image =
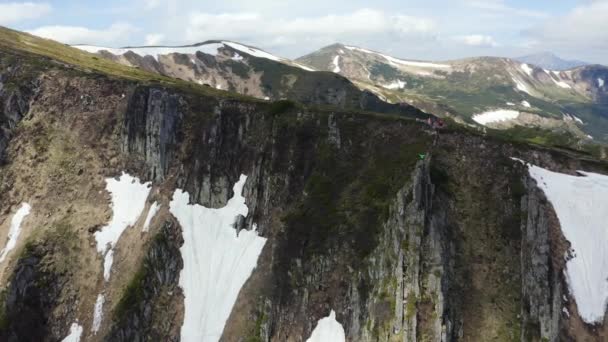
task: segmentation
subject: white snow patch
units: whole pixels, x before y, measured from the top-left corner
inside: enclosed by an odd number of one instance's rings
[[[605,82],[605,80],[601,78],[598,78],[597,80],[598,84],[598,87],[602,88],[604,86]]]
[[[106,189],[111,195],[111,206],[113,214],[110,222],[99,231],[95,232],[95,237],[97,244],[97,251],[104,256],[104,279],[108,281],[112,264],[113,250],[120,237],[126,228],[135,224],[140,216],[145,206],[145,202],[150,190],[151,183],[140,183],[139,179],[131,176],[123,172],[119,179],[109,178],[106,179]]]
[[[215,88],[219,90],[222,90],[222,88],[221,84],[217,83],[219,84],[216,84]]]
[[[498,110],[490,111],[479,114],[474,115],[472,119],[476,122],[482,125],[485,125],[489,123],[506,121],[516,119],[519,115],[519,111],[510,110],[504,109],[500,109]]]
[[[571,89],[571,86],[565,82],[561,81],[554,80],[555,84],[562,88],[567,89]]]
[[[590,135],[586,135],[587,138],[591,140],[594,140],[593,136]]]
[[[318,322],[310,337],[305,342],[341,342],[345,341],[345,332],[342,325],[336,320],[335,313],[332,309],[329,316],[321,319]]]
[[[104,256],[103,271],[104,280],[107,281],[109,280],[111,273],[111,269],[113,262],[113,255],[114,251],[113,249],[109,249]]]
[[[530,76],[534,75],[533,74],[533,69],[528,66],[529,65],[524,63],[520,65],[522,66],[521,67],[524,72]]]
[[[555,84],[560,87],[566,89],[571,89],[571,86],[567,83],[562,80],[560,73],[555,71],[550,71],[552,72],[554,76],[553,77],[550,73],[549,75]]]
[[[407,82],[399,80],[397,80],[387,84],[381,86],[384,87],[384,88],[393,90],[398,89],[403,89],[407,83]]]
[[[512,79],[516,85],[516,89],[520,91],[524,92],[531,95],[530,91],[529,90],[525,84],[521,81],[514,77],[512,77]]]
[[[520,163],[524,165],[526,165],[526,161],[525,163],[522,159],[514,157],[509,158]]]
[[[232,60],[237,61],[242,61],[243,59],[243,57],[239,54],[235,52],[234,54],[235,55],[231,57]]]
[[[92,324],[91,331],[95,334],[98,332],[101,326],[102,321],[103,317],[103,307],[105,300],[105,298],[103,294],[99,294],[96,301],[94,309],[93,323]]]
[[[580,124],[584,124],[584,122],[579,118],[574,115],[569,114],[565,113],[567,114],[563,114],[564,118],[564,121],[575,121],[579,123]]]
[[[340,49],[339,48],[338,53],[343,54],[344,54],[344,50]]]
[[[297,66],[298,67],[307,71],[311,71],[312,72],[317,71],[314,69],[309,67],[296,62],[293,62],[292,60],[293,65]]]
[[[155,201],[150,207],[143,226],[142,231],[146,232],[149,230],[149,226],[151,222],[151,221],[156,214],[160,208],[160,205]]]
[[[575,256],[567,261],[565,274],[571,292],[577,304],[580,316],[587,323],[602,322],[608,300],[608,231],[605,226],[608,219],[608,176],[589,172],[577,171],[582,176],[574,176],[550,171],[533,165],[529,165],[529,172],[552,204],[557,214],[563,234],[570,243]]]
[[[332,63],[334,67],[333,68],[333,72],[335,73],[339,73],[341,70],[339,64],[340,55],[336,55],[333,59]]]
[[[345,46],[348,50],[358,51],[383,57],[391,64],[396,65],[401,65],[418,67],[433,68],[451,68],[451,66],[447,64],[441,64],[426,62],[413,61],[409,61],[403,60],[386,55],[376,52],[361,48],[350,46]]]
[[[220,48],[224,47],[224,44],[216,43],[203,44],[205,45],[193,46],[169,47],[138,47],[114,48],[86,45],[74,45],[73,47],[92,53],[97,53],[101,51],[106,51],[116,55],[122,55],[130,51],[141,56],[153,56],[158,62],[158,55],[167,55],[175,53],[181,54],[194,55],[197,51],[216,56]]]
[[[570,317],[570,314],[568,310],[566,310],[568,309],[564,307],[563,309],[562,307],[562,312],[568,317]]]
[[[71,327],[70,328],[70,333],[61,341],[64,342],[79,342],[84,328],[77,323],[72,323]]]
[[[529,102],[524,100],[524,101],[521,102],[521,103],[524,107],[531,108],[531,106]]]
[[[263,58],[273,60],[281,63],[284,59],[276,56],[264,51],[251,47],[240,44],[235,42],[223,41],[222,43],[235,49],[248,54],[255,57]]]
[[[189,205],[189,194],[177,188],[170,203],[170,210],[182,226],[184,243],[180,249],[184,263],[180,276],[179,283],[184,292],[185,315],[181,331],[181,340],[185,342],[192,341],[218,341],[241,288],[253,271],[266,240],[258,235],[256,230],[241,230],[238,234],[233,225],[238,215],[247,216],[248,210],[242,192],[247,177],[242,175],[233,188],[234,194],[225,207],[217,209],[209,208],[196,204]]]
[[[270,99],[271,98],[267,96],[263,98],[265,99],[263,100],[269,101]]]
[[[505,103],[509,106],[515,106],[515,103],[509,102]]]
[[[3,262],[10,251],[16,246],[21,230],[21,225],[26,216],[30,214],[31,208],[30,204],[23,202],[21,206],[17,211],[11,220],[9,231],[7,237],[7,241],[5,246],[0,253],[0,262]]]

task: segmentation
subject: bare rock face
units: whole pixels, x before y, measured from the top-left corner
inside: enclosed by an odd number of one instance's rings
[[[161,232],[157,235],[148,249],[142,265],[134,277],[114,312],[113,323],[110,332],[103,338],[107,341],[179,341],[179,327],[169,317],[181,316],[183,297],[178,286],[179,275],[183,262],[178,249],[183,242],[175,222],[168,221],[163,224]]]
[[[29,109],[29,101],[35,94],[37,90],[35,76],[30,74],[21,66],[16,58],[2,58],[0,61],[0,166],[5,162],[5,151],[12,136],[12,132],[20,121],[27,113]]]
[[[157,181],[163,180],[168,170],[169,161],[173,158],[173,150],[172,146],[176,140],[176,129],[181,119],[180,96],[163,90],[146,88],[137,88],[129,101],[124,121],[122,150],[127,153],[142,157],[150,171],[149,177]]]
[[[553,211],[543,194],[536,186],[535,182],[528,177],[525,183],[529,193],[522,198],[522,211],[527,213],[527,218],[522,224],[523,239],[522,244],[522,293],[524,304],[522,308],[523,320],[522,338],[544,338],[554,342],[558,340],[560,330],[559,325],[563,298],[565,294],[562,288],[561,272],[556,272],[552,255],[559,252],[553,250],[556,244],[551,241],[555,234],[551,234],[557,220],[553,215]],[[560,268],[563,269],[563,263]]]

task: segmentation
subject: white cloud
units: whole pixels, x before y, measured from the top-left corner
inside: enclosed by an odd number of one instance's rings
[[[147,10],[152,10],[157,8],[160,7],[161,3],[161,1],[159,0],[145,0],[144,3],[144,8]]]
[[[491,12],[498,14],[509,15],[515,15],[524,17],[539,18],[544,18],[549,17],[547,13],[525,9],[515,8],[507,5],[504,0],[465,0],[466,5],[472,8],[483,10]]]
[[[495,47],[499,45],[497,43],[492,36],[487,35],[475,34],[471,34],[473,35],[455,36],[454,40],[469,46],[480,47]]]
[[[34,19],[39,18],[51,12],[52,8],[48,3],[16,2],[11,2],[7,3],[0,3],[0,24],[4,25],[16,23],[25,20]]]
[[[145,44],[148,45],[158,45],[164,41],[165,37],[165,35],[163,34],[156,33],[152,34],[147,34],[145,37]]]
[[[38,36],[55,40],[68,44],[83,44],[106,45],[114,45],[126,42],[130,35],[138,30],[131,25],[126,23],[116,23],[105,29],[96,30],[83,27],[73,26],[44,26],[27,32]]]
[[[594,49],[599,50],[608,51],[608,0],[596,0],[594,1],[586,1],[585,4],[577,7],[564,16],[547,21],[543,24],[527,32],[531,39],[539,45],[564,49],[575,50],[583,49],[588,50]]]
[[[279,36],[286,40],[296,37],[304,39],[322,36],[328,38],[338,39],[354,35],[375,35],[385,33],[399,35],[433,34],[437,27],[432,19],[396,14],[388,14],[382,11],[370,9],[361,9],[350,13],[335,15],[328,15],[313,17],[302,17],[290,19],[276,18],[268,18],[256,13],[238,13],[212,14],[201,12],[195,12],[190,16],[186,31],[187,40],[194,41],[222,38],[231,39],[238,39],[244,37],[250,37],[253,32],[257,38],[267,38]]]

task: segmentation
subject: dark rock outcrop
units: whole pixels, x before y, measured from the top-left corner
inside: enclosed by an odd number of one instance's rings
[[[110,331],[105,337],[105,341],[127,341],[131,342],[148,341],[179,341],[179,327],[175,325],[175,317],[181,316],[182,305],[181,290],[178,286],[179,275],[183,265],[179,248],[183,242],[177,224],[171,221],[167,221],[151,243],[140,269],[135,274],[123,294],[113,313],[113,321]]]

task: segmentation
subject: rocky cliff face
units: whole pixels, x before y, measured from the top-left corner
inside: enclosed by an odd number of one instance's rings
[[[458,130],[431,131],[423,124],[397,117],[307,108],[287,102],[270,103],[215,97],[191,91],[89,74],[55,65],[47,69],[27,68],[32,81],[24,84],[20,94],[32,94],[18,116],[5,109],[2,118],[14,117],[10,135],[6,135],[6,162],[0,172],[0,227],[5,231],[17,203],[31,201],[32,210],[16,248],[2,264],[3,297],[0,332],[9,341],[55,341],[67,336],[71,323],[78,322],[84,329],[82,341],[179,341],[185,303],[180,286],[182,228],[167,208],[175,187],[189,192],[191,202],[217,209],[225,205],[240,174],[248,175],[244,193],[250,213],[235,224],[236,231],[257,226],[266,243],[254,272],[240,291],[220,338],[225,341],[306,341],[319,319],[334,310],[350,341],[550,341],[605,338],[607,325],[585,326],[569,303],[570,317],[562,313],[564,297],[571,303],[563,277],[565,243],[553,210],[524,169],[511,155],[563,173],[581,169],[606,173],[606,166],[575,155],[509,143]],[[126,231],[117,244],[110,281],[103,281],[101,257],[95,248],[93,234],[112,217],[103,179],[119,175],[123,170],[153,183],[149,202],[158,202],[161,208],[146,232],[142,232],[143,218]],[[98,333],[91,332],[95,299],[99,293],[105,294],[103,322]],[[11,73],[3,72],[4,84],[19,81]]]

